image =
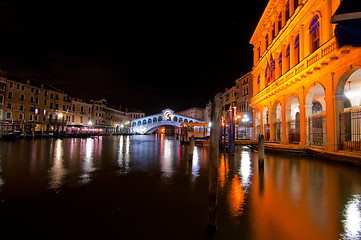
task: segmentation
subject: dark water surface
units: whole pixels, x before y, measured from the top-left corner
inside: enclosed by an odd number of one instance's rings
[[[111,136],[98,139],[52,139],[28,140],[12,142],[0,142],[0,239],[15,239],[25,235],[29,239],[205,239],[205,232],[207,224],[208,190],[208,148],[195,147],[193,163],[189,164],[187,151],[172,136]],[[264,171],[258,169],[257,154],[237,145],[236,154],[221,154],[218,171],[219,176],[218,227],[215,239],[361,239],[361,169],[312,159],[266,155]]]

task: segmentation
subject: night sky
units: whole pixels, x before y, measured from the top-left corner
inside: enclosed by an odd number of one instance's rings
[[[87,1],[82,4],[75,1],[0,1],[0,39],[1,43],[0,58],[0,69],[4,70],[10,75],[50,84],[63,90],[71,95],[86,99],[97,99],[104,98],[112,105],[140,109],[148,114],[160,112],[163,108],[170,108],[177,111],[192,107],[203,107],[214,95],[234,85],[234,81],[252,69],[252,47],[248,42],[267,4],[266,0],[228,2],[209,1],[204,4],[184,1],[170,1],[161,3],[132,1],[92,1]]]

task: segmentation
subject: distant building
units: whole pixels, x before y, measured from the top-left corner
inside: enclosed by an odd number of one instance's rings
[[[71,116],[70,120],[68,124],[72,125],[83,126],[92,127],[93,124],[92,119],[92,110],[93,104],[88,103],[86,102],[82,99],[75,99],[75,98],[71,100],[71,106],[72,106],[70,110]]]
[[[200,120],[204,121],[204,109],[196,107],[192,107],[194,108],[190,108],[182,111],[177,112],[177,114],[181,115],[186,116]]]
[[[212,105],[212,101],[209,101],[206,105],[206,106],[203,111],[204,113],[204,121],[209,123],[210,121],[211,123]]]
[[[253,109],[249,105],[253,96],[253,80],[251,72],[250,72],[236,80],[236,99],[237,113],[241,118],[237,120],[237,124],[239,127],[238,132],[241,137],[253,137]]]
[[[0,70],[0,135],[17,132],[30,134],[39,133],[64,134],[71,133],[93,132],[104,133],[127,133],[130,127],[131,115],[133,118],[145,116],[145,113],[135,113],[124,112],[113,107],[107,106],[106,99],[85,101],[86,100],[71,97],[66,93],[49,85],[42,84],[35,81],[26,80],[11,76],[7,76],[6,72]]]
[[[222,112],[222,116],[226,117],[227,119],[229,109],[235,106],[236,106],[236,102],[237,96],[236,86],[234,86],[230,88],[225,90],[225,91],[222,95],[221,100]]]
[[[6,95],[6,78],[5,72],[0,70],[0,122],[3,119],[4,115],[4,110]]]
[[[145,115],[145,113],[138,110],[128,111],[128,108],[126,108],[125,112],[125,116],[131,121],[135,119],[144,117]]]
[[[2,80],[3,85],[5,81],[5,107],[3,110],[2,122],[6,127],[5,131],[12,132],[43,131],[55,131],[59,132],[63,131],[70,117],[67,111],[71,108],[71,104],[68,98],[68,95],[62,91],[49,86],[32,81],[15,78],[10,76]]]

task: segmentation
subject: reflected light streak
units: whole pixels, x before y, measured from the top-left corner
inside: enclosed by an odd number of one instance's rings
[[[230,213],[235,217],[239,216],[243,214],[243,208],[245,201],[245,193],[238,176],[236,174],[232,180],[230,188],[230,192],[228,196],[228,201],[230,209]]]
[[[55,148],[55,152],[53,162],[53,166],[51,167],[50,174],[51,182],[50,180],[49,187],[52,189],[57,189],[61,187],[62,183],[62,181],[66,173],[66,171],[63,165],[63,151],[62,140],[57,140],[56,143]]]
[[[93,156],[93,150],[94,140],[90,138],[87,138],[86,140],[85,153],[85,157],[83,165],[83,173],[81,177],[81,183],[85,184],[90,182],[91,178],[90,179],[90,174],[93,170],[93,164],[92,160]]]
[[[1,159],[1,155],[0,158],[0,190],[1,188],[4,183],[4,182],[1,176],[2,171],[1,162],[2,164]]]
[[[172,160],[173,152],[173,146],[172,141],[163,138],[163,140],[160,140],[164,143],[161,146],[162,150],[163,150],[161,154],[161,169],[164,174],[167,178],[170,178],[173,172]]]
[[[352,200],[351,200],[345,205],[345,209],[343,214],[344,218],[342,222],[344,227],[344,234],[341,235],[343,239],[360,239],[361,237],[361,196],[359,195],[354,195]]]
[[[227,175],[228,175],[229,170],[228,161],[227,162],[225,158],[223,153],[221,156],[221,158],[219,164],[218,177],[219,175],[219,182],[220,188],[223,188],[225,184]]]
[[[192,165],[192,169],[193,183],[199,176],[199,171],[200,167],[199,160],[198,148],[196,147],[195,146],[193,153]]]
[[[130,150],[130,138],[129,136],[125,137],[122,136],[119,141],[118,160],[118,165],[120,169],[119,172],[121,174],[126,174],[128,173],[130,169],[129,162],[130,158],[129,154]],[[125,141],[125,145],[124,143]]]
[[[250,186],[251,182],[252,168],[251,164],[251,160],[250,153],[245,151],[242,151],[240,165],[239,173],[242,179],[242,186],[246,189]]]

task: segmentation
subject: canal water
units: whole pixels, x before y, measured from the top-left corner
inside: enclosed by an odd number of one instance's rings
[[[0,239],[17,239],[22,236],[38,239],[206,239],[208,197],[208,161],[209,153],[207,148],[195,147],[193,162],[188,164],[188,151],[171,136],[108,136],[97,139],[47,139],[0,142]],[[266,154],[264,170],[258,168],[257,153],[237,145],[236,154],[221,154],[218,170],[219,177],[218,226],[214,239],[361,239],[361,172],[359,168],[319,160]]]

